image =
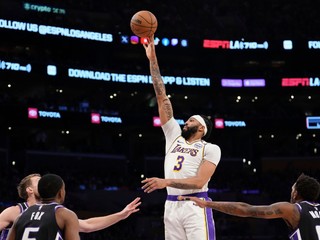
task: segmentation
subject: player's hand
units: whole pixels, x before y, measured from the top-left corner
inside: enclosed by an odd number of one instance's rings
[[[136,198],[123,209],[120,213],[122,217],[122,219],[124,219],[131,215],[131,214],[139,211],[140,209],[138,207],[141,203],[140,199],[142,198],[138,197]]]
[[[158,189],[162,189],[166,187],[167,187],[167,183],[165,179],[163,179],[154,177],[152,178],[147,178],[144,180],[140,182],[144,184],[142,187],[143,190],[144,188],[144,192],[149,193],[154,191]]]
[[[144,44],[143,45],[144,49],[145,47],[146,53],[146,54],[148,58],[151,62],[151,60],[156,60],[156,55],[154,41],[154,35],[153,35],[149,38],[148,39],[148,43]]]
[[[187,196],[178,196],[178,200],[181,201],[192,201],[196,204],[195,205],[200,207],[203,208],[207,207],[207,202],[197,197]]]

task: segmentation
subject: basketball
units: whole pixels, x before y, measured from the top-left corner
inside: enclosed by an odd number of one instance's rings
[[[149,37],[153,35],[157,29],[158,23],[156,18],[154,14],[149,11],[145,10],[143,10],[134,14],[131,20],[130,25],[132,31],[136,36],[143,37]]]

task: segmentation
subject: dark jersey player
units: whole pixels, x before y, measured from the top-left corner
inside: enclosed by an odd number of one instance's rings
[[[7,240],[7,236],[10,229],[13,223],[19,215],[23,212],[29,207],[35,204],[40,202],[40,197],[38,191],[38,182],[41,177],[39,173],[33,173],[23,178],[20,182],[17,187],[19,197],[26,201],[22,203],[18,203],[16,206],[11,206],[3,210],[0,214],[0,240]],[[79,231],[88,233],[100,230],[108,227],[118,222],[127,218],[133,213],[139,211],[138,206],[141,204],[139,196],[137,198],[127,205],[122,211],[107,215],[99,217],[95,217],[87,219],[79,219]]]
[[[6,228],[4,228],[1,232],[0,236],[0,240],[6,240],[10,229],[11,228],[13,223],[9,223]],[[28,209],[28,207],[29,207],[27,202],[21,202],[23,203],[18,203],[15,207],[20,210],[17,210],[21,213]]]
[[[203,208],[208,207],[227,214],[242,217],[249,217],[269,219],[282,218],[289,228],[289,238],[292,240],[320,240],[320,204],[317,202],[320,194],[320,184],[316,179],[304,174],[301,174],[293,185],[291,193],[291,198],[290,202],[279,202],[263,206],[255,206],[240,202],[219,202],[215,201],[211,202],[202,200],[196,197],[191,197],[179,196],[179,200],[192,200],[199,206]]]
[[[66,192],[64,182],[60,176],[53,174],[46,174],[39,180],[38,187],[38,191],[41,198],[41,202],[30,207],[17,218],[9,232],[8,240],[21,240],[28,239],[47,240],[51,239],[58,240],[80,240],[79,231],[79,222],[76,214],[70,210],[61,205],[64,201]]]

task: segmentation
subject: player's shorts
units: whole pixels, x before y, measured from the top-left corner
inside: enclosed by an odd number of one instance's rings
[[[200,208],[199,206],[195,206],[193,201],[179,201],[176,195],[168,195],[165,204],[164,220],[165,228],[165,240],[215,240],[215,226],[213,218],[212,209],[210,208]],[[199,193],[193,194],[183,196],[196,196],[205,200],[210,201],[212,200],[208,197],[207,192],[203,192]]]

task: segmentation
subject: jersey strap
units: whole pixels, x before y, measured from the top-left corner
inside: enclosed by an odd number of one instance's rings
[[[28,209],[28,207],[29,207],[27,202],[24,202],[16,204],[18,205],[20,209],[20,213],[22,213]]]

